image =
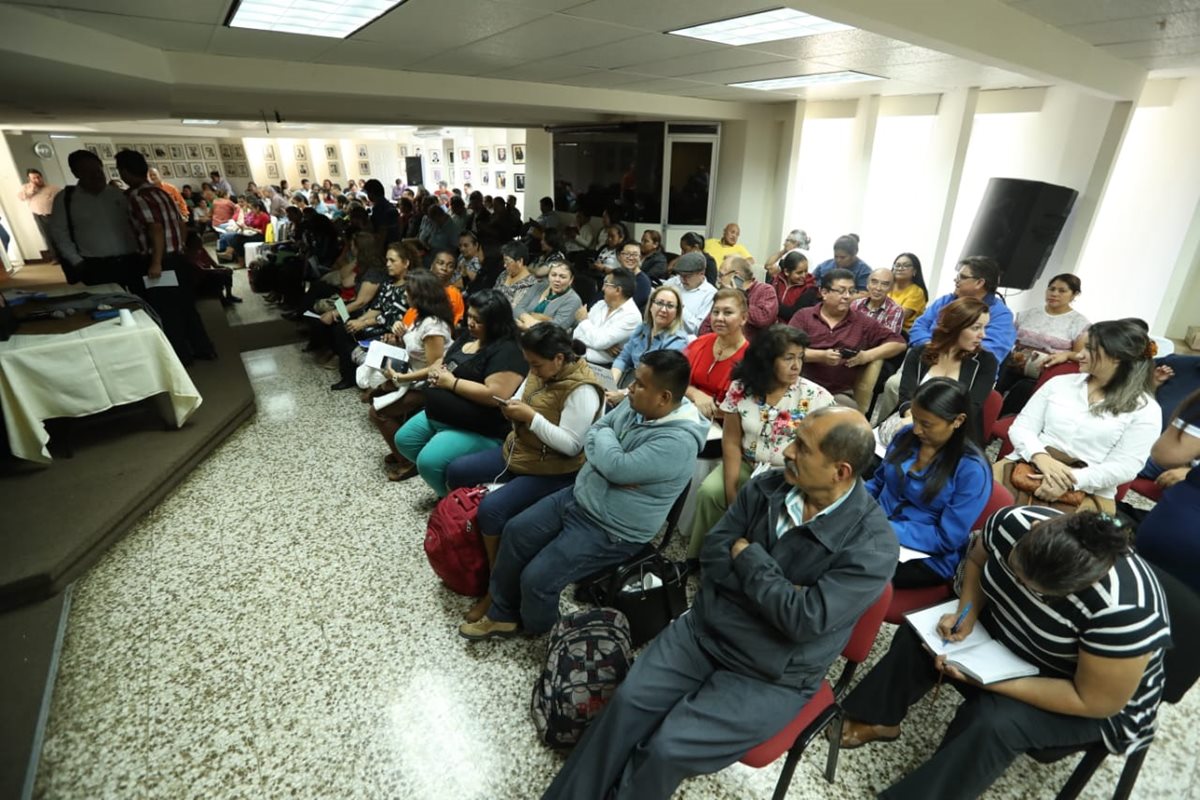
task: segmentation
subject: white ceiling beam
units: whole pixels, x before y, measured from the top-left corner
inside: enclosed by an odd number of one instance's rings
[[[1056,84],[1068,84],[1109,99],[1136,100],[1147,75],[1145,69],[1115,57],[1040,20],[996,0],[786,0],[786,6],[934,50]]]

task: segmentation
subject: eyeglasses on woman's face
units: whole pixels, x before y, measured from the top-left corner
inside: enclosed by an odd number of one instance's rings
[[[656,300],[651,304],[655,307],[665,310],[675,310],[679,306],[672,302],[660,300]]]

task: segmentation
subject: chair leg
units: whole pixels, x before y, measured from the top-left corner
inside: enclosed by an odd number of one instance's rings
[[[844,716],[839,714],[831,720],[830,729],[832,733],[829,743],[829,747],[825,772],[825,779],[831,784],[835,782],[836,769],[840,752],[840,743],[842,735]]]
[[[789,751],[772,797],[772,800],[784,800],[787,794],[796,767],[804,749],[802,745],[795,745]]]
[[[1135,784],[1148,751],[1148,747],[1142,749],[1127,757],[1126,761],[1113,796],[1114,800],[1128,800]]]
[[[1102,744],[1096,744],[1087,750],[1066,783],[1057,795],[1056,800],[1076,800],[1108,753]]]

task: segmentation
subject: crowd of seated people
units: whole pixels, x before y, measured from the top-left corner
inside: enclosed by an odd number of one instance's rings
[[[618,207],[593,215],[544,203],[524,224],[506,198],[404,190],[389,199],[369,180],[334,221],[313,206],[337,204],[293,198],[285,210],[293,229],[268,255],[287,265],[289,305],[319,313],[311,325],[336,354],[342,384],[356,385],[387,445],[384,470],[392,481],[419,476],[440,499],[456,488],[490,485],[477,514],[489,571],[488,595],[464,606],[459,635],[472,641],[550,631],[558,617],[559,595],[569,584],[641,552],[684,492],[695,492],[695,510],[685,522],[688,570],[699,582],[694,606],[657,636],[546,791],[545,797],[668,797],[685,777],[722,769],[794,718],[845,643],[854,622],[890,582],[897,592],[958,584],[966,617],[947,639],[962,639],[977,624],[1042,669],[1041,677],[983,687],[926,653],[902,625],[885,657],[847,699],[843,748],[893,740],[910,704],[944,677],[965,697],[942,747],[920,768],[889,776],[886,797],[949,796],[984,790],[1023,749],[1010,730],[1041,746],[1097,740],[1118,751],[1144,742],[1152,727],[1169,620],[1146,556],[1200,587],[1200,551],[1181,532],[1200,507],[1200,408],[1191,364],[1158,365],[1145,325],[1129,319],[1090,323],[1070,307],[1081,286],[1070,273],[1051,279],[1043,306],[1014,315],[999,292],[1001,265],[983,256],[959,261],[952,292],[931,299],[918,256],[902,252],[888,269],[871,269],[860,257],[858,236],[838,237],[831,259],[810,270],[807,233],[794,229],[759,270],[733,222],[714,239],[687,233],[676,257],[655,230],[631,237]],[[1115,516],[1120,489],[1145,471],[1172,476],[1137,539]],[[994,465],[986,453],[984,409],[993,390],[1006,394],[1013,417]],[[407,359],[372,373],[360,364],[363,344],[375,338],[402,348]],[[981,521],[996,482],[1015,496],[1017,504]],[[1130,624],[1107,634],[1105,620],[1119,606]],[[1069,619],[1053,612],[1060,600],[1082,609]],[[1154,399],[1159,386],[1172,389],[1170,410]],[[1131,600],[1126,587],[1135,580],[1152,589]],[[717,461],[693,482],[698,458]],[[1040,382],[1044,369],[1079,368]],[[988,768],[963,771],[977,753]]]

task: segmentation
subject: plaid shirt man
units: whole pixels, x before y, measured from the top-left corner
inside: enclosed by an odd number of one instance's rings
[[[902,333],[905,313],[903,308],[888,296],[884,296],[882,306],[877,310],[870,307],[869,302],[870,298],[865,297],[851,302],[851,309],[870,316],[882,325],[897,333]]]
[[[130,189],[127,193],[130,206],[130,218],[137,236],[141,252],[149,254],[153,252],[152,240],[149,233],[149,226],[155,224],[162,225],[164,240],[164,255],[182,252],[184,245],[183,230],[179,213],[170,196],[160,188],[147,182],[136,188]]]

